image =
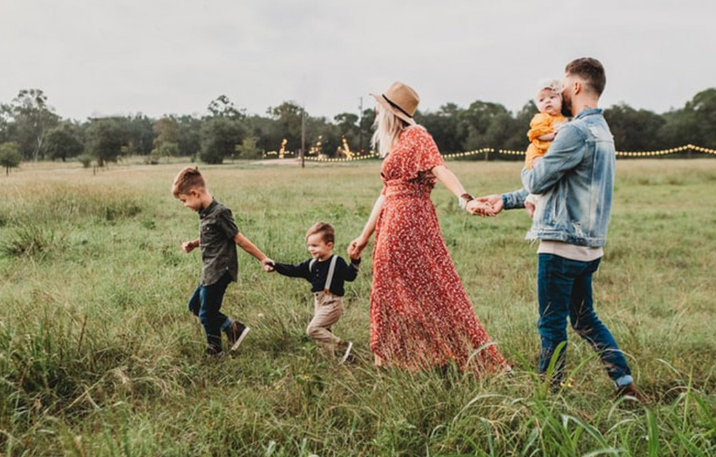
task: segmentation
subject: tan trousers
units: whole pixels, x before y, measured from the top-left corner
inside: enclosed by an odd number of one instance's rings
[[[315,305],[314,316],[308,326],[306,331],[308,336],[315,341],[321,343],[325,343],[331,346],[342,341],[332,333],[331,326],[339,320],[343,313],[342,297],[336,296],[332,294],[323,292],[318,292],[313,294],[315,295]]]

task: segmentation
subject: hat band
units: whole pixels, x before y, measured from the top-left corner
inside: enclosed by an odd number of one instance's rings
[[[390,106],[398,110],[407,116],[411,119],[414,117],[408,113],[398,105],[389,99],[383,94],[382,93],[382,97],[388,102]]]

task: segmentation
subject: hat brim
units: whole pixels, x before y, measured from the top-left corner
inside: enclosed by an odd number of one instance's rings
[[[376,102],[378,102],[381,106],[389,111],[399,118],[404,121],[410,125],[417,125],[414,119],[408,116],[404,113],[398,110],[391,105],[386,101],[382,95],[378,94],[369,93],[369,95],[375,98]]]

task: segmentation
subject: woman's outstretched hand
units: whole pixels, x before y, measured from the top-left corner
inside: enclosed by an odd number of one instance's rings
[[[361,253],[368,243],[368,239],[366,239],[361,236],[353,240],[349,245],[348,250],[348,254],[351,259],[357,259],[361,257]]]
[[[492,217],[500,213],[504,208],[504,203],[502,199],[501,195],[494,194],[486,196],[475,198],[476,202],[486,203],[490,205],[492,209],[494,214],[491,214]]]
[[[488,216],[493,217],[498,213],[489,202],[485,201],[481,201],[478,199],[469,201],[466,206],[466,210],[473,215],[478,215],[482,217]]]

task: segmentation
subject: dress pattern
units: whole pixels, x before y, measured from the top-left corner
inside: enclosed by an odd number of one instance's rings
[[[419,125],[404,130],[384,162],[381,170],[384,200],[382,210],[377,220],[373,256],[373,283],[370,296],[371,348],[378,363],[413,371],[438,367],[454,360],[462,369],[472,371],[477,374],[506,369],[507,364],[477,318],[449,254],[440,229],[435,208],[429,196],[437,179],[430,170],[444,162],[432,137]]]

